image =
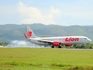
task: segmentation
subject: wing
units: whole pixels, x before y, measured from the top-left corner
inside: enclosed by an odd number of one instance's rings
[[[49,43],[47,44],[51,44],[55,41],[45,40],[38,40],[38,42]]]
[[[36,41],[40,43],[40,41],[42,45],[42,43],[45,44],[43,43],[47,44],[51,44],[50,45],[54,43],[54,42],[58,42],[62,44],[66,43],[66,41],[64,40],[48,40],[37,38],[29,38],[28,41],[30,41],[34,43],[36,42]]]
[[[54,42],[58,42],[62,44],[64,44],[69,43],[67,41],[63,40],[52,40],[54,41],[48,40],[38,40],[38,42],[48,43],[49,44],[53,44]]]

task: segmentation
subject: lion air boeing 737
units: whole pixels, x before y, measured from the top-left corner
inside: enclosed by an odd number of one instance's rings
[[[24,37],[29,41],[32,43],[40,45],[49,46],[50,45],[53,49],[55,45],[56,46],[59,48],[61,48],[62,45],[69,46],[73,45],[74,44],[86,44],[90,42],[91,41],[88,37],[82,36],[69,36],[55,37],[48,37],[44,38],[40,37],[37,37],[34,33],[30,28],[30,27],[26,25],[27,33],[28,34],[24,34]]]

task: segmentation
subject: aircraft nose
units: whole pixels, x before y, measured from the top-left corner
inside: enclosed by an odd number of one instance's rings
[[[87,40],[91,41],[93,40],[89,39]]]

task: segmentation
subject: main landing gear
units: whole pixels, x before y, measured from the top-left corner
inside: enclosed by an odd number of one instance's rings
[[[58,48],[61,48],[61,46],[58,46]]]
[[[54,46],[50,46],[53,48],[54,48]]]
[[[51,46],[51,48],[54,48],[54,46]],[[58,48],[61,48],[61,46],[58,46]]]

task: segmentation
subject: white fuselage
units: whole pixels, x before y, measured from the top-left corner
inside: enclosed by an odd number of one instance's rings
[[[34,38],[30,38],[29,41],[35,44],[43,45],[47,45],[48,43],[46,42],[60,42],[62,44],[85,44],[91,41],[90,39],[84,36],[64,36],[60,37],[46,37],[44,38],[40,37]],[[43,41],[44,41],[44,42],[43,43]]]

